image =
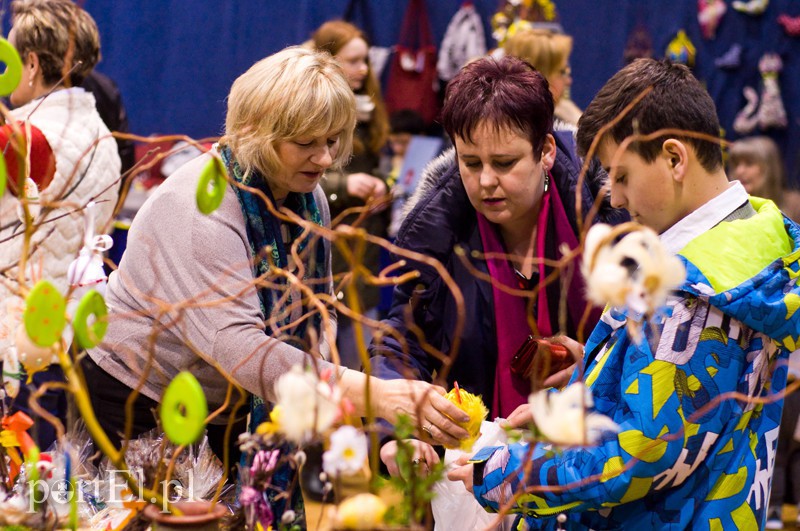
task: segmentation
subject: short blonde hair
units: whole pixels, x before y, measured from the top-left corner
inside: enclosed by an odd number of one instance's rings
[[[95,21],[87,12],[70,0],[14,0],[11,5],[13,25],[15,33],[15,45],[24,62],[27,53],[34,52],[38,56],[45,84],[54,85],[64,77],[67,85],[80,85],[101,58],[99,33]],[[77,63],[78,65],[67,78],[66,75]]]
[[[517,57],[529,63],[550,80],[568,60],[572,50],[573,41],[571,36],[552,32],[548,30],[527,28],[518,30],[515,34],[508,38],[503,47],[507,55]]]
[[[342,70],[329,54],[297,47],[289,47],[256,63],[233,83],[228,99],[225,136],[220,142],[229,146],[244,172],[259,171],[267,176],[275,174],[282,165],[276,150],[277,144],[303,137],[314,137],[340,131],[339,148],[333,166],[340,167],[349,159],[352,150],[353,134],[356,121],[355,98]]]

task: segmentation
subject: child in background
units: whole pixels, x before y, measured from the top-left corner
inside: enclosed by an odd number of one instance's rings
[[[410,108],[394,112],[390,117],[390,130],[387,156],[382,166],[388,169],[387,174],[388,175],[387,182],[390,188],[395,185],[399,177],[399,173],[402,168],[408,146],[411,140],[412,136],[423,134],[425,127],[424,121],[420,114]]]

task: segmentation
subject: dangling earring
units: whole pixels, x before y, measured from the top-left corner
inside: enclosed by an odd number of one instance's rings
[[[32,77],[29,81],[29,87],[32,88],[33,86],[33,81]]]
[[[543,170],[544,192],[547,192],[549,188],[550,178],[548,170],[545,167]]]

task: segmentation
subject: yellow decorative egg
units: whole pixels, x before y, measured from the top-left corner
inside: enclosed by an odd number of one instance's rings
[[[336,526],[343,529],[372,529],[382,524],[384,515],[387,511],[387,507],[383,500],[374,494],[367,493],[364,493],[348,498],[339,505],[336,515]]]

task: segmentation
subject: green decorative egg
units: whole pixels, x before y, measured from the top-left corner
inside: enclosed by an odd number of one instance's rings
[[[65,300],[52,283],[46,280],[40,280],[30,292],[26,300],[26,305],[23,316],[26,333],[34,344],[43,347],[50,347],[60,339],[66,323],[66,304]]]
[[[0,62],[5,63],[5,72],[0,77],[0,96],[8,96],[15,90],[21,81],[22,73],[22,61],[16,49],[8,40],[0,38]]]

